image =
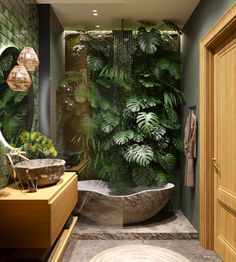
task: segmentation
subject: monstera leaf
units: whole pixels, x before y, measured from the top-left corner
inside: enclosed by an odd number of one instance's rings
[[[100,77],[104,77],[117,81],[124,81],[128,78],[128,74],[122,69],[117,66],[112,66],[114,67],[109,66],[105,66],[102,70],[99,76]]]
[[[141,112],[139,113],[138,114],[137,119],[136,121],[141,131],[145,132],[149,132],[157,127],[159,120],[156,114],[152,112],[147,113],[145,112]]]
[[[160,158],[160,164],[162,168],[166,171],[169,171],[173,169],[175,165],[176,161],[175,157],[173,157],[175,156],[169,153],[165,154],[167,155],[162,155]]]
[[[160,44],[161,40],[160,34],[155,30],[150,30],[152,31],[148,32],[145,30],[144,30],[140,32],[138,38],[138,42],[141,49],[144,53],[150,54],[154,54],[157,50],[157,49]]]
[[[161,140],[166,133],[166,129],[162,126],[158,126],[151,132],[153,133],[151,133],[155,140],[157,141]]]
[[[126,143],[132,139],[134,135],[133,131],[129,130],[125,131],[123,131],[116,133],[113,137],[113,138],[116,144],[121,145],[125,144]]]
[[[101,130],[105,133],[110,133],[114,130],[114,126],[115,127],[119,124],[120,118],[116,115],[114,113],[107,111],[109,112],[106,112],[102,113],[102,117],[104,121],[101,126]]]
[[[141,145],[135,144],[131,146],[128,146],[124,153],[124,158],[129,162],[135,162],[140,165],[143,166],[147,166],[153,159],[153,152],[152,148],[146,145]]]
[[[166,58],[162,58],[157,62],[156,67],[161,70],[165,70],[173,77],[177,80],[179,80],[181,75],[180,70],[180,63],[173,61],[170,60]]]
[[[89,68],[93,71],[100,71],[98,70],[102,69],[103,66],[103,62],[101,58],[90,55],[87,58],[87,62],[89,66]]]
[[[173,138],[173,143],[177,150],[180,150],[178,151],[183,152],[184,150],[184,145],[182,139],[178,138]]]
[[[105,133],[111,133],[112,132],[114,128],[111,124],[107,123],[103,123],[101,126],[101,130]]]
[[[137,186],[148,186],[152,183],[154,175],[154,172],[152,168],[148,167],[145,167],[141,166],[136,168],[135,168],[132,173],[132,177],[134,181]]]
[[[161,103],[160,100],[152,97],[138,97],[134,96],[134,97],[129,98],[127,102],[126,107],[132,112],[137,112],[141,110],[141,109],[145,109],[151,107],[153,107]]]

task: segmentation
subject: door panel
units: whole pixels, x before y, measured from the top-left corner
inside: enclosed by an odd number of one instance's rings
[[[220,46],[214,56],[214,154],[213,158],[214,170],[214,245],[215,250],[223,260],[225,262],[232,262],[236,261],[236,38],[231,35],[230,40],[226,39],[224,44]]]

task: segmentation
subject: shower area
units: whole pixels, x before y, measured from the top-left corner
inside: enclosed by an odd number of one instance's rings
[[[181,31],[178,26],[168,22],[159,27],[142,21],[138,27],[132,30],[125,30],[123,20],[121,30],[105,31],[90,31],[66,32],[65,39],[65,59],[66,74],[57,91],[57,116],[58,120],[57,137],[61,150],[61,157],[66,160],[66,170],[76,172],[78,176],[78,203],[75,211],[79,216],[79,222],[74,234],[75,237],[100,239],[104,233],[109,234],[105,237],[120,237],[129,238],[132,234],[150,238],[164,236],[168,238],[196,239],[198,235],[196,231],[178,209],[181,157],[183,150],[183,143],[180,133],[180,117],[181,109],[185,104],[185,98],[180,89],[180,37]],[[147,227],[152,227],[149,235]]]

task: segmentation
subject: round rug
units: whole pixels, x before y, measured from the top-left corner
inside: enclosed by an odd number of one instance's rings
[[[173,251],[167,249],[154,246],[144,245],[122,245],[124,246],[120,246],[108,249],[100,253],[90,260],[90,262],[190,262],[188,259],[181,255]]]

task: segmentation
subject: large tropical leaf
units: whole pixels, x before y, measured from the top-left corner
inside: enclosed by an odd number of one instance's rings
[[[177,107],[179,105],[183,105],[185,102],[185,98],[182,92],[177,89],[173,89],[172,91],[165,91],[164,94],[164,101],[166,109],[167,107],[171,107],[169,108]]]
[[[65,86],[63,85],[71,84],[73,82],[77,82],[81,81],[81,74],[78,72],[74,71],[72,72],[67,72],[66,75],[65,79],[61,81],[60,86],[61,87]]]
[[[170,182],[171,182],[171,178],[170,175],[160,170],[160,171],[158,170],[155,175],[155,178],[154,178],[156,182],[160,185],[166,184]]]
[[[144,135],[139,133],[134,133],[133,135],[133,139],[132,137],[133,141],[140,143],[139,142],[145,141],[144,140]]]
[[[168,129],[175,130],[176,130],[180,129],[180,125],[178,121],[176,123],[174,120],[174,122],[170,120],[166,120],[168,119],[162,121],[162,125]]]
[[[137,122],[139,129],[144,132],[149,132],[157,127],[159,120],[156,114],[152,112],[147,113],[145,112],[139,112],[137,118],[136,122]]]
[[[156,64],[156,67],[161,70],[165,70],[173,77],[177,80],[179,80],[181,76],[180,69],[180,64],[174,61],[172,61],[166,58],[160,58]]]
[[[103,65],[103,60],[99,57],[97,57],[90,55],[87,58],[87,62],[89,66],[89,68],[93,71],[98,71],[102,69]]]
[[[102,115],[103,118],[106,123],[110,124],[114,127],[118,125],[120,121],[120,118],[115,114],[111,112],[107,111],[108,112],[103,112]]]
[[[141,145],[135,144],[131,146],[128,146],[124,153],[124,158],[129,162],[135,162],[140,165],[145,166],[147,166],[153,159],[153,153],[152,148],[146,145]]]
[[[164,128],[164,127],[160,125],[156,127],[151,133],[155,140],[157,141],[161,140],[166,133],[166,128]]]
[[[88,138],[92,138],[96,132],[97,128],[98,130],[99,123],[99,119],[98,119],[87,114],[83,114],[80,120],[80,123],[78,127],[80,132],[85,133]]]
[[[174,155],[169,153],[167,153],[167,154],[160,157],[160,164],[163,169],[167,171],[171,171],[174,167],[176,163],[176,160]]]
[[[142,109],[144,109],[156,106],[156,105],[160,104],[160,100],[152,97],[138,97],[134,96],[134,97],[129,98],[126,105],[129,110],[133,112],[137,112],[141,110]]]
[[[108,123],[102,123],[101,128],[101,130],[105,133],[111,133],[113,130],[114,128],[115,127]]]
[[[126,72],[122,69],[117,66],[112,66],[114,67],[109,66],[105,66],[102,70],[99,76],[100,77],[104,77],[115,80],[116,81],[124,81],[128,79],[128,73]]]
[[[173,138],[173,143],[177,150],[180,150],[178,151],[183,152],[184,150],[184,144],[182,139],[178,138]]]
[[[84,103],[89,97],[89,92],[88,88],[82,86],[78,88],[74,91],[74,95],[76,102],[80,103]]]
[[[137,187],[138,186],[148,186],[152,183],[154,174],[154,170],[152,168],[148,167],[145,167],[141,166],[136,168],[134,168],[132,173],[132,177]]]
[[[157,50],[158,46],[160,45],[161,39],[160,34],[156,31],[152,30],[149,32],[148,33],[145,29],[144,31],[141,31],[138,36],[138,42],[141,49],[144,53],[150,54],[154,54]]]
[[[165,104],[165,110],[167,114],[170,121],[174,122],[178,122],[178,116],[175,110],[173,109],[175,108],[170,107],[169,104]]]
[[[125,144],[126,143],[132,139],[133,139],[134,135],[133,131],[129,130],[125,131],[123,131],[116,133],[113,137],[113,138],[116,144],[121,145]]]

